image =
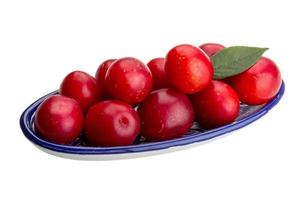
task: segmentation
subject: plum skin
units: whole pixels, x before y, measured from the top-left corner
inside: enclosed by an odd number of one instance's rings
[[[53,142],[59,144],[69,144],[75,140],[80,134],[82,129],[84,120],[84,116],[81,108],[79,103],[74,99],[59,95],[54,95],[49,97],[41,103],[38,107],[36,111],[34,122],[36,132],[40,136],[48,141]]]
[[[228,124],[233,122],[237,117],[239,113],[240,105],[239,99],[237,94],[231,87],[231,86],[221,81],[213,80],[209,86],[203,90],[197,93],[190,96],[192,102],[196,117],[196,121],[199,122],[200,126],[204,128],[213,128]]]
[[[140,117],[141,123],[141,135],[146,138],[147,141],[159,141],[171,139],[179,137],[186,133],[192,125],[194,118],[194,112],[191,103],[186,95],[180,93],[173,89],[167,88],[154,91],[139,105],[137,111]]]
[[[95,76],[97,83],[98,87],[101,88],[102,88],[103,97],[107,97],[108,96],[107,92],[105,88],[105,77],[108,70],[111,65],[115,60],[116,62],[116,59],[110,59],[106,60],[100,64],[96,72]]]
[[[165,69],[169,83],[175,88],[181,92],[186,94],[190,94],[198,92],[205,88],[211,81],[213,77],[213,67],[211,62],[209,58],[200,48],[186,44],[182,44],[184,45],[179,45],[171,49],[166,56],[166,60]]]
[[[153,90],[155,90],[169,87],[169,85],[166,74],[165,69],[165,58],[162,58],[158,57],[160,58],[155,58],[151,60],[147,63],[147,65],[149,68],[152,74],[153,78]]]
[[[140,102],[152,91],[153,81],[151,72],[147,66],[139,60],[135,58],[131,57],[124,57],[126,58],[121,58],[115,61],[109,68],[106,74],[105,81],[105,87],[107,91],[111,97],[128,103],[134,105]]]
[[[80,104],[84,112],[86,112],[89,108],[90,107],[101,99],[102,93],[102,89],[97,85],[96,80],[96,79],[87,73],[82,71],[74,71],[70,73],[63,79],[63,80],[60,86],[59,92],[60,94],[68,97],[73,98]]]
[[[217,53],[225,48],[226,47],[222,45],[217,43],[206,43],[199,46],[200,50],[201,49],[210,57]]]
[[[139,133],[140,127],[140,122],[139,117],[136,111],[127,103],[116,100],[107,100],[98,103],[91,107],[88,112],[86,116],[84,128],[84,133],[86,137],[89,144],[93,146],[118,146],[131,145],[134,141]]]
[[[226,83],[227,82],[234,88],[237,93],[239,97],[241,102],[250,105],[258,105],[263,104],[268,102],[275,97],[279,90],[282,82],[281,74],[276,64],[270,58],[263,57],[258,60],[258,62],[244,72],[235,76],[226,79]]]

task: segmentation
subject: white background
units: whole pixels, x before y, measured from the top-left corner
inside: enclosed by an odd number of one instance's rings
[[[1,106],[0,113],[1,135],[0,152],[1,158],[0,171],[1,199],[194,199],[300,199],[300,173],[299,154],[300,150],[299,111],[299,52],[299,10],[296,1],[263,1],[259,0],[245,1],[217,1],[213,0],[203,1],[94,1],[4,1],[0,0],[0,28]],[[182,151],[156,156],[125,160],[88,162],[65,159],[46,154],[33,146],[23,135],[19,127],[19,116],[26,107],[40,96],[57,89],[64,76],[71,71],[78,69],[94,74],[98,65],[105,59],[127,56],[133,56],[147,62],[153,57],[164,56],[169,49],[180,43],[199,45],[205,42],[218,42],[228,46],[235,45],[245,45],[271,48],[266,55],[273,59],[280,67],[287,89],[284,98],[272,111],[256,122],[223,138]]]

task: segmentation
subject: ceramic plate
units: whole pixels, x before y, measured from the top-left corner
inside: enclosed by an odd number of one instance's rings
[[[133,145],[128,146],[108,147],[88,147],[83,137],[78,138],[72,145],[61,145],[52,143],[44,140],[37,135],[34,129],[34,125],[33,123],[36,110],[40,104],[47,97],[57,93],[57,91],[53,92],[42,97],[29,106],[22,114],[20,118],[20,125],[23,132],[26,137],[39,148],[44,151],[51,154],[67,158],[77,159],[98,160],[130,158],[156,154],[172,151],[197,145],[201,142],[212,139],[243,127],[258,119],[264,115],[276,105],[284,94],[285,86],[284,82],[282,82],[280,90],[274,99],[267,104],[256,106],[250,106],[245,104],[241,104],[240,114],[236,121],[228,125],[213,129],[207,130],[203,129],[195,122],[193,126],[184,136],[176,139],[159,142],[144,142],[143,138],[138,138]]]

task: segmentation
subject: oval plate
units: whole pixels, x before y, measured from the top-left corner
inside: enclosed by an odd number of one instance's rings
[[[214,138],[225,134],[243,127],[258,119],[264,115],[276,105],[284,94],[285,86],[284,82],[282,82],[280,90],[274,99],[267,104],[256,106],[252,106],[241,104],[240,114],[239,115],[235,122],[218,128],[207,130],[202,129],[197,123],[194,123],[193,127],[182,137],[176,139],[159,142],[154,142],[150,143],[144,142],[142,138],[139,138],[134,145],[113,147],[90,147],[85,144],[84,138],[78,138],[72,145],[61,145],[49,142],[44,140],[37,135],[34,129],[33,124],[35,112],[37,108],[44,99],[52,95],[57,93],[57,91],[50,93],[39,99],[29,106],[22,114],[20,118],[20,126],[25,136],[38,147],[42,150],[48,153],[67,158],[77,159],[98,160],[115,159],[139,157],[172,151],[192,146],[196,143]]]

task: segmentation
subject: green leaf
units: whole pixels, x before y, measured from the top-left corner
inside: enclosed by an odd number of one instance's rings
[[[269,48],[246,47],[248,46],[233,46],[224,49],[211,57],[212,62],[214,67],[214,79],[223,79],[232,76],[236,75],[245,71],[248,69],[258,61],[262,55]]]

